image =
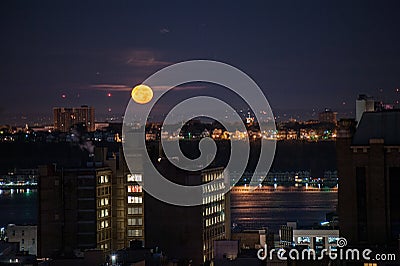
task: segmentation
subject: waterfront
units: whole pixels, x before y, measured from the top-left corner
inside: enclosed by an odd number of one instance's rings
[[[318,222],[324,221],[326,213],[331,212],[336,210],[337,202],[337,190],[323,191],[325,190],[311,190],[309,191],[292,189],[294,190],[271,190],[255,191],[251,192],[247,191],[233,191],[231,194],[231,204],[232,222],[240,225],[245,229],[251,229],[265,226],[274,231],[277,231],[280,225],[284,224],[288,221],[298,221],[300,226],[308,226]],[[38,194],[36,190],[17,190],[0,190],[0,227],[9,223],[22,224],[37,224],[37,198]]]
[[[271,230],[277,233],[280,225],[286,224],[287,221],[297,221],[300,226],[311,226],[316,223],[324,221],[326,213],[332,212],[336,211],[337,203],[337,190],[303,190],[305,189],[291,190],[284,190],[242,191],[232,191],[231,196],[231,218],[233,223],[237,224],[243,229],[259,229],[262,227],[267,227]]]

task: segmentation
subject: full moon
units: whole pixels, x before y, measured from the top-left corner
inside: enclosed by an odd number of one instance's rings
[[[135,86],[132,91],[131,94],[132,99],[137,103],[141,104],[145,104],[151,101],[153,97],[153,93],[152,89],[149,86],[142,84]]]

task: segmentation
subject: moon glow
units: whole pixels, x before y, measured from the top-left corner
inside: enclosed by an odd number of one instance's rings
[[[153,93],[152,89],[149,86],[142,84],[135,86],[132,91],[131,94],[132,99],[137,103],[141,104],[145,104],[151,101],[153,97]]]

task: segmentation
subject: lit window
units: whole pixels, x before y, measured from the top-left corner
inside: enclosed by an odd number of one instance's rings
[[[135,192],[142,192],[142,187],[139,185],[132,185],[128,186],[128,192],[132,193]]]
[[[127,181],[130,182],[141,182],[142,180],[142,174],[128,174],[127,177]]]
[[[142,203],[142,197],[138,196],[128,196],[128,203]]]
[[[142,230],[138,229],[129,229],[128,232],[128,236],[131,237],[138,236],[142,236]]]

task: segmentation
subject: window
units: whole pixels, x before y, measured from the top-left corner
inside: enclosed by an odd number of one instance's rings
[[[128,214],[142,214],[142,207],[128,207]]]
[[[127,181],[130,182],[141,182],[142,180],[142,174],[128,174],[127,177]]]
[[[100,175],[102,176],[98,177],[98,182],[99,184],[108,183],[109,181],[109,177],[106,175]]]
[[[128,203],[142,203],[142,197],[138,196],[128,196]]]
[[[298,237],[297,243],[300,244],[310,244],[311,242],[310,237],[306,236],[302,236],[304,237]]]
[[[132,193],[137,192],[142,192],[142,187],[139,185],[132,185],[128,186],[128,192]]]
[[[331,244],[336,244],[338,239],[338,237],[328,237],[328,243]]]
[[[109,213],[108,209],[104,209],[99,212],[99,217],[106,217],[110,214]]]
[[[137,225],[142,225],[142,218],[128,218],[128,225],[134,226]]]
[[[131,237],[138,236],[142,236],[142,230],[140,229],[129,229],[128,232],[128,236]]]

